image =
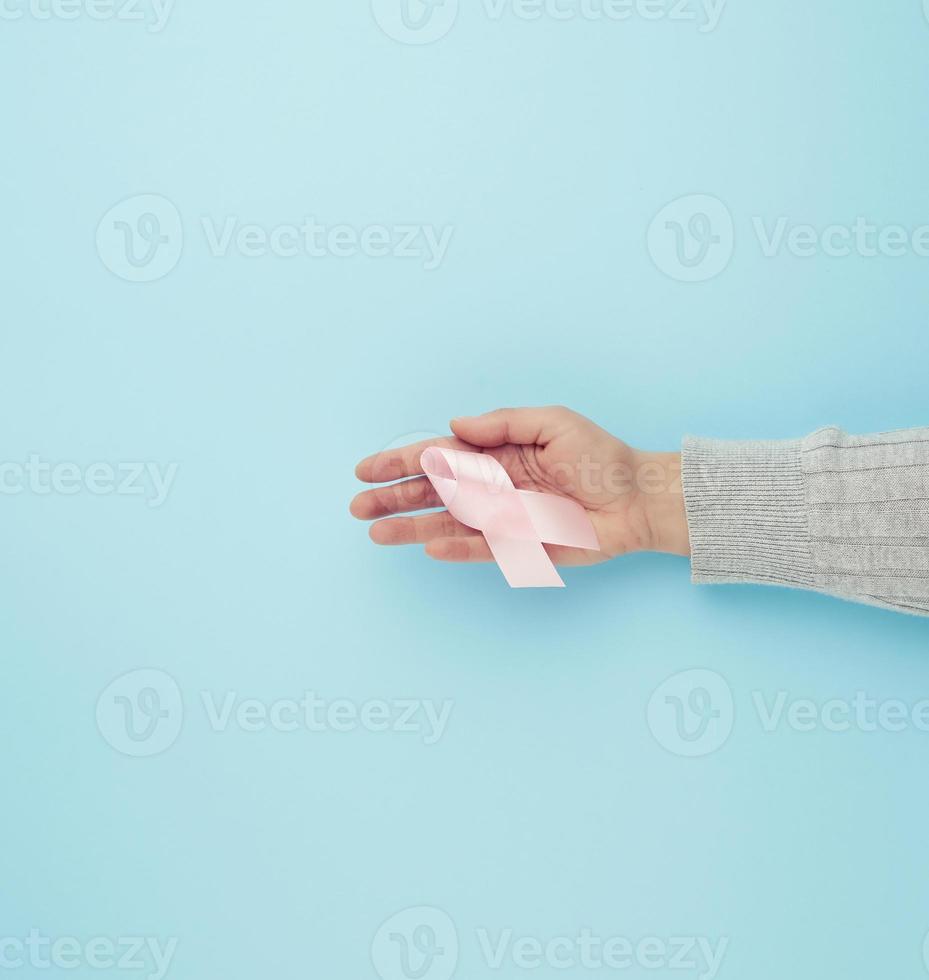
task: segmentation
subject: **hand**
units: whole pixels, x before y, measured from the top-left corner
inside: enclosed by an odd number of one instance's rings
[[[431,440],[368,457],[356,466],[356,476],[366,483],[400,482],[359,493],[351,503],[351,513],[359,519],[374,520],[369,534],[376,543],[387,545],[422,543],[431,557],[448,561],[492,561],[492,555],[481,533],[456,521],[447,511],[412,517],[390,516],[442,506],[441,502],[419,464],[422,451],[434,444],[462,451],[488,453],[501,463],[518,489],[557,494],[576,500],[585,508],[596,531],[601,552],[545,545],[554,564],[585,566],[644,549],[689,555],[687,525],[680,479],[680,455],[675,453],[643,453],[633,449],[584,417],[564,407],[502,409],[477,417],[452,420],[452,437]]]

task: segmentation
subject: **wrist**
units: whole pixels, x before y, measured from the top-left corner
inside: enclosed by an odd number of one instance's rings
[[[689,556],[690,548],[688,525],[681,479],[681,453],[637,453],[635,470],[637,490],[643,507],[649,542],[647,550]]]

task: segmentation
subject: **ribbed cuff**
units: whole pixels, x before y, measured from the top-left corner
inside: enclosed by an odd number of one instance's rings
[[[686,437],[682,447],[682,480],[690,534],[692,578],[695,583],[752,582],[807,588],[814,587],[807,505],[801,458],[801,441],[739,442]]]

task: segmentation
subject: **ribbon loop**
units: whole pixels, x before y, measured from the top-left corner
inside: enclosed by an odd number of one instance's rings
[[[511,587],[564,587],[564,583],[543,547],[543,543],[595,550],[600,550],[596,534],[585,509],[572,500],[554,495],[516,489],[503,466],[488,454],[462,452],[433,446],[425,450],[421,457],[422,468],[449,512],[461,523],[482,532],[494,558]]]

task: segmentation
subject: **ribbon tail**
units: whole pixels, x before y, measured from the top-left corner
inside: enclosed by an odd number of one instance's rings
[[[517,491],[519,497],[539,538],[546,543],[597,551],[601,550],[596,533],[586,512],[578,503],[567,498],[530,491]]]
[[[501,535],[489,534],[485,532],[484,536],[492,553],[506,580],[512,588],[552,587],[563,588],[564,583],[540,541],[513,538]]]

